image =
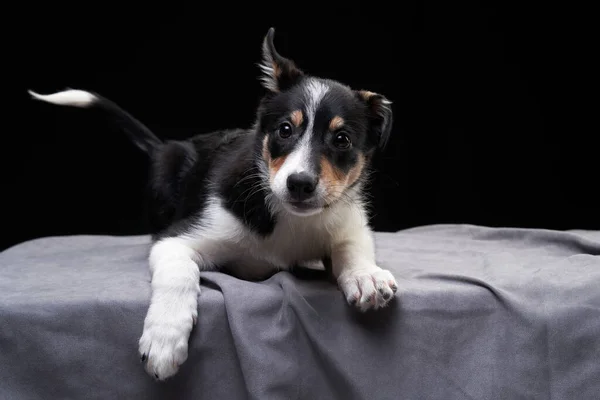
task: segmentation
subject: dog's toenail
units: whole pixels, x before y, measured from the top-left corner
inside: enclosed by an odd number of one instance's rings
[[[141,357],[141,362],[142,362],[146,361],[147,357],[146,353],[145,355],[144,353]]]
[[[159,376],[156,372],[154,375],[156,379],[159,379]]]
[[[383,297],[385,300],[389,300],[391,298],[391,294],[388,292],[384,293],[382,293]]]

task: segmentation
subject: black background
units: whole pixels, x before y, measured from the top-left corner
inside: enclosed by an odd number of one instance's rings
[[[125,137],[94,112],[47,105],[29,100],[27,88],[44,93],[69,87],[94,90],[116,101],[163,138],[183,138],[192,134],[221,128],[250,126],[261,91],[257,77],[261,42],[270,25],[276,27],[276,47],[308,73],[341,80],[354,87],[385,93],[394,103],[395,120],[392,141],[377,161],[372,191],[375,229],[388,231],[426,224],[457,223],[556,229],[600,229],[600,212],[597,107],[594,63],[598,48],[588,10],[542,3],[452,1],[438,2],[321,2],[190,3],[186,6],[160,5],[131,8],[105,3],[85,3],[77,6],[29,5],[5,15],[14,25],[4,23],[5,96],[2,156],[3,190],[2,248],[37,236],[77,234],[137,234],[146,232],[141,205],[147,165],[145,157]]]

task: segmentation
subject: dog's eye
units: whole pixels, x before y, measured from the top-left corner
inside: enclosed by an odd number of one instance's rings
[[[279,136],[283,138],[287,138],[291,136],[293,131],[291,124],[287,122],[284,122],[279,126],[278,131]]]
[[[341,133],[337,133],[333,141],[333,143],[336,148],[343,149],[348,149],[351,145],[351,141],[349,137],[346,133],[340,132]]]

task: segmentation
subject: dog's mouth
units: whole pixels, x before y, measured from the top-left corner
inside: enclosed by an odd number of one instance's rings
[[[316,208],[320,208],[319,207],[311,203],[306,202],[302,202],[290,201],[289,203],[291,207],[300,210],[308,210]]]
[[[323,208],[322,206],[313,202],[299,201],[289,201],[285,203],[287,209],[292,213],[297,215],[306,216],[315,214],[321,211]]]

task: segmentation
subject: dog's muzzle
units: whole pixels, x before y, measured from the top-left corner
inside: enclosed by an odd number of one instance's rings
[[[289,175],[286,181],[287,194],[286,199],[287,208],[292,212],[299,215],[310,215],[320,211],[322,207],[317,196],[319,179],[317,175],[313,175],[306,172],[301,172],[299,173],[293,173]]]

